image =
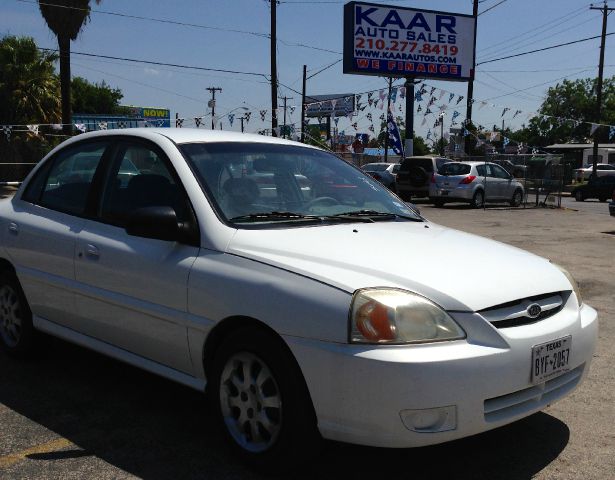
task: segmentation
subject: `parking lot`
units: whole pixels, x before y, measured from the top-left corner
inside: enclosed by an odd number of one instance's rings
[[[372,478],[377,477],[481,479],[608,479],[615,473],[615,348],[615,269],[612,262],[615,245],[615,219],[596,210],[513,209],[499,205],[475,211],[464,205],[448,205],[440,209],[418,202],[424,216],[433,222],[496,239],[549,258],[570,270],[579,282],[585,301],[599,310],[601,331],[598,347],[588,379],[574,394],[544,411],[504,428],[448,444],[411,450],[390,450],[326,443],[322,455],[307,467],[294,472],[291,478]],[[223,444],[199,393],[58,340],[50,341],[37,360],[19,362],[0,354],[0,479],[56,479],[85,478],[207,479],[262,478],[236,462]],[[466,269],[467,279],[481,289],[481,279],[472,277],[472,263],[482,259],[460,257],[457,269]],[[374,250],[387,247],[385,238]],[[599,206],[608,213],[605,203]]]

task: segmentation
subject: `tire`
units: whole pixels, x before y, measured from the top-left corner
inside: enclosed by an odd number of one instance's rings
[[[600,198],[599,196],[599,201],[601,202],[605,202],[607,201],[607,197],[605,197],[601,196]]]
[[[582,192],[579,190],[577,190],[574,195],[576,201],[581,202],[579,201],[584,201],[585,199]]]
[[[434,202],[434,206],[438,208],[442,208],[443,207],[445,202],[443,200],[439,199],[434,199],[433,204]]]
[[[512,207],[516,207],[520,206],[523,200],[523,192],[519,189],[517,189],[513,194],[510,204]]]
[[[26,357],[31,355],[35,349],[35,343],[36,337],[32,321],[32,314],[22,289],[16,276],[11,272],[5,270],[0,273],[0,346],[7,354],[17,357]]]
[[[426,170],[422,167],[416,166],[412,166],[409,171],[409,176],[410,184],[415,187],[419,187],[423,186],[428,179],[429,175],[428,175]]]
[[[472,208],[483,208],[484,204],[484,192],[481,190],[477,190],[474,194],[471,203]]]
[[[261,329],[251,327],[235,331],[225,338],[216,352],[213,363],[212,376],[212,390],[208,389],[219,423],[229,443],[236,454],[253,467],[266,472],[283,472],[291,468],[295,468],[317,452],[321,440],[316,425],[316,418],[307,387],[296,361],[281,340]],[[246,381],[244,372],[250,372],[250,379]]]

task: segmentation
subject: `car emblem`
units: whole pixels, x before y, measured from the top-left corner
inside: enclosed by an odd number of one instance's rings
[[[533,319],[537,317],[541,314],[542,310],[539,304],[531,304],[527,309],[527,316]]]

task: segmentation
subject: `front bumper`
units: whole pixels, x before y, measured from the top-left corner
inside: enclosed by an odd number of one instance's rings
[[[455,313],[454,317],[468,333],[468,340],[409,346],[378,346],[337,344],[285,337],[302,368],[317,415],[319,429],[324,438],[370,446],[404,448],[436,444],[480,433],[515,421],[538,411],[569,394],[587,375],[597,339],[597,315],[595,310],[586,305],[579,309],[568,306],[554,316],[534,324],[498,330],[476,313]],[[531,385],[531,347],[572,334],[572,349],[569,365],[569,371],[542,384]],[[416,431],[406,427],[409,415],[422,412],[446,412],[445,431]]]

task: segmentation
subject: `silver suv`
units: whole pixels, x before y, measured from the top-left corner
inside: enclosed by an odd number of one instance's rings
[[[433,156],[416,156],[410,157],[403,160],[397,174],[397,190],[400,197],[407,201],[411,200],[411,196],[420,197],[428,197],[430,194],[429,186],[431,177],[441,166],[450,161],[449,159]]]
[[[429,189],[430,198],[436,206],[441,206],[448,202],[469,202],[474,208],[481,208],[485,202],[499,202],[504,201],[509,202],[511,206],[518,206],[522,203],[524,196],[524,186],[503,168],[493,163],[479,162],[449,162],[441,166],[431,179]]]

